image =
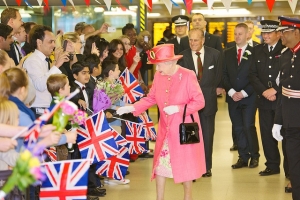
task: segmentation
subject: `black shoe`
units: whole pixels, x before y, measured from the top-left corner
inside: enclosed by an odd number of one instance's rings
[[[242,168],[243,167],[247,167],[248,165],[248,163],[243,161],[240,157],[237,162],[238,163],[233,164],[231,167],[234,169]]]
[[[99,200],[99,197],[97,196],[92,196],[88,195],[87,198],[87,200]]]
[[[202,177],[211,177],[212,175],[212,174],[211,170],[209,170],[204,174],[203,173]]]
[[[102,197],[106,195],[106,189],[98,187],[93,189],[88,190],[88,196],[93,196]]]
[[[278,170],[272,170],[268,168],[267,168],[263,171],[262,171],[258,173],[262,176],[267,176],[275,174],[279,174],[281,172]]]
[[[230,151],[234,151],[238,150],[238,146],[236,144],[232,144],[234,145],[230,148]]]
[[[285,189],[285,193],[292,193],[292,187],[288,186],[286,186]]]
[[[259,159],[257,158],[251,158],[249,165],[249,168],[254,168],[258,167],[259,161]]]
[[[127,170],[125,175],[129,175],[131,173],[128,171]]]
[[[153,158],[153,154],[145,153],[140,155],[139,154],[139,158]]]

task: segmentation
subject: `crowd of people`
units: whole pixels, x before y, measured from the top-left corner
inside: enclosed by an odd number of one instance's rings
[[[229,115],[232,125],[233,146],[229,150],[238,150],[239,159],[231,167],[237,169],[245,167],[256,168],[259,164],[259,151],[258,138],[255,125],[255,115],[258,108],[260,130],[264,154],[266,158],[266,169],[258,173],[261,177],[280,173],[280,155],[277,142],[283,139],[284,167],[285,176],[292,182],[285,188],[287,192],[292,192],[293,199],[300,199],[300,143],[298,117],[299,79],[298,70],[300,38],[300,20],[291,18],[280,17],[280,21],[261,20],[263,44],[252,41],[254,23],[250,21],[236,24],[234,32],[234,41],[227,44],[226,50],[222,48],[220,37],[206,32],[207,22],[203,14],[197,13],[192,15],[191,20],[192,29],[188,30],[190,18],[184,15],[173,16],[172,21],[175,25],[175,36],[170,29],[165,30],[163,37],[156,47],[152,48],[152,37],[149,31],[141,31],[138,35],[133,24],[129,23],[122,28],[122,35],[110,41],[101,38],[101,34],[106,34],[109,25],[105,23],[97,30],[91,25],[81,21],[74,28],[74,32],[65,32],[61,30],[54,34],[50,27],[31,22],[23,23],[19,10],[7,7],[1,14],[0,38],[0,126],[3,131],[0,136],[0,170],[8,170],[13,167],[22,148],[24,133],[17,141],[10,139],[24,127],[32,124],[34,120],[42,115],[54,102],[55,96],[65,97],[78,88],[79,93],[71,99],[79,108],[86,111],[89,115],[93,114],[93,93],[99,78],[113,84],[127,67],[138,81],[146,96],[132,105],[126,105],[121,101],[115,102],[111,109],[116,110],[119,115],[130,113],[137,116],[156,103],[159,109],[159,117],[158,134],[155,146],[152,175],[156,180],[157,200],[164,200],[165,178],[173,178],[175,183],[183,183],[185,200],[192,200],[192,182],[201,177],[212,177],[213,145],[217,107],[217,98],[225,89]],[[76,143],[77,131],[56,132],[55,127],[50,124],[43,126],[38,143],[48,147],[56,146],[60,153],[58,160],[81,158],[77,145],[70,147],[66,143]],[[179,127],[186,106],[186,122],[195,121],[200,127],[199,131],[200,143],[180,145],[179,138]],[[106,195],[101,178],[95,174],[97,165],[91,164],[88,173],[88,186],[87,199],[96,199]],[[118,120],[111,120],[110,125],[125,137],[123,124]],[[153,68],[154,63],[157,71],[149,91],[147,71]],[[38,187],[30,187],[30,199],[38,199]],[[134,162],[139,156],[131,154],[130,161]],[[153,154],[145,153],[141,157],[152,158]],[[123,179],[119,184],[128,184],[131,180]],[[108,119],[113,116],[110,110],[105,113]]]

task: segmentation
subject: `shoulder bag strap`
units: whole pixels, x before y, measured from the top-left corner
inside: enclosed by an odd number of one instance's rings
[[[185,104],[183,115],[183,124],[185,122],[185,118],[186,112],[187,104]],[[194,118],[192,114],[190,115],[193,122],[194,122]]]

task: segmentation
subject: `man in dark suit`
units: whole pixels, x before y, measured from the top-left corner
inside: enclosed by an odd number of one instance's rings
[[[248,160],[251,159],[249,166],[251,168],[257,167],[259,160],[259,152],[258,141],[255,124],[255,114],[256,110],[255,101],[256,95],[254,89],[250,83],[248,77],[249,73],[249,69],[252,64],[252,52],[253,48],[247,44],[248,26],[242,22],[236,25],[234,32],[235,34],[235,41],[237,45],[224,51],[223,74],[223,84],[227,94],[226,97],[226,101],[228,105],[229,114],[237,141],[239,157],[237,163],[232,165],[233,170],[234,169],[240,168],[248,166]]]
[[[1,23],[5,24],[13,28],[13,35],[15,35],[19,30],[19,29],[23,23],[22,20],[22,18],[18,10],[14,8],[6,8],[1,14]],[[21,56],[18,51],[17,47],[12,43],[9,51],[7,51],[8,55],[13,59],[16,65],[18,65],[20,59],[19,57]]]
[[[280,70],[278,98],[273,128],[272,129],[272,135],[277,141],[281,141],[282,139],[286,139],[286,150],[288,161],[290,177],[292,188],[292,196],[294,200],[300,199],[300,123],[299,125],[300,117],[300,106],[299,108],[300,100],[300,75],[299,71],[300,59],[300,20],[297,18],[279,17],[281,27],[276,30],[281,30],[281,36],[282,44],[288,48],[283,49],[280,58]],[[280,132],[281,128],[284,128],[284,135],[282,137]]]
[[[192,24],[193,28],[198,28],[202,30],[204,32],[205,38],[204,46],[210,47],[215,49],[221,52],[222,53],[223,51],[221,42],[220,37],[219,37],[215,35],[211,34],[208,32],[206,30],[207,21],[205,19],[204,15],[200,13],[195,13],[192,17]]]
[[[177,55],[184,50],[189,48],[189,40],[187,34],[187,29],[188,29],[187,25],[189,21],[189,17],[188,17],[184,15],[178,15],[172,18],[172,20],[175,26],[175,31],[176,37],[167,41],[167,43],[172,44],[174,44],[174,54]]]
[[[280,89],[276,83],[276,79],[280,71],[279,59],[281,52],[284,47],[281,43],[280,36],[280,32],[275,31],[278,27],[279,23],[278,21],[266,20],[262,20],[261,22],[262,28],[262,36],[264,40],[264,44],[257,45],[254,49],[253,54],[253,63],[250,69],[249,79],[256,93],[257,93],[256,104],[258,108],[261,137],[265,158],[266,156],[266,169],[258,174],[262,176],[277,174],[280,172],[280,155],[278,147],[278,143],[272,136],[272,130],[278,96],[277,91]],[[284,148],[282,152],[285,152]]]
[[[253,21],[249,20],[247,20],[243,22],[248,26],[248,28],[249,34],[247,38],[247,41],[250,46],[253,47],[259,44],[259,43],[252,40],[252,38],[254,31],[254,25]],[[227,42],[226,48],[228,48],[232,47],[236,45],[235,41],[233,41],[228,43]]]
[[[199,13],[195,13],[192,17],[192,24],[193,28],[198,28],[204,32],[205,37],[204,46],[210,47],[215,49],[219,51],[221,54],[222,56],[223,52],[222,44],[220,38],[220,37],[217,36],[209,33],[209,32],[206,31],[206,27],[207,23],[203,14]],[[218,84],[217,91],[217,95],[221,97],[222,96],[223,88],[221,81],[219,86]]]
[[[202,177],[208,177],[212,176],[211,170],[212,166],[213,139],[215,128],[215,117],[217,110],[217,87],[221,81],[222,71],[222,56],[220,52],[212,48],[203,45],[204,41],[204,32],[199,29],[192,29],[189,33],[189,40],[190,48],[180,53],[183,57],[178,63],[183,67],[194,71],[198,78],[200,86],[202,90],[205,100],[205,107],[201,110],[199,112],[200,119],[203,136],[205,151],[206,162],[206,166],[207,172]]]
[[[244,22],[248,27],[248,31],[249,35],[247,37],[247,42],[249,45],[249,46],[253,47],[258,45],[260,44],[252,40],[252,38],[254,31],[254,25],[253,21],[249,20],[247,20]],[[238,149],[236,140],[235,135],[233,130],[232,133],[233,145],[230,149],[230,151],[234,151]],[[234,41],[227,43],[226,48],[230,48],[231,47],[236,46],[236,42]]]

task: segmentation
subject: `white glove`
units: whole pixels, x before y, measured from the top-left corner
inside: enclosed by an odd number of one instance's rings
[[[170,105],[172,106],[168,106],[163,109],[163,110],[166,114],[171,115],[175,113],[178,113],[179,111],[179,107],[176,105]]]
[[[116,112],[118,115],[122,115],[126,113],[129,113],[135,111],[135,110],[134,106],[126,106],[118,108]]]
[[[282,141],[283,137],[281,136],[280,132],[282,125],[274,124],[272,130],[272,134],[273,138],[277,140],[278,141]]]

